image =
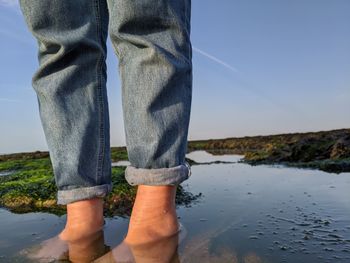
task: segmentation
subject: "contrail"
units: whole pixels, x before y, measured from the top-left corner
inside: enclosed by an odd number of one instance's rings
[[[210,59],[220,64],[234,72],[238,73],[239,72],[236,68],[221,60],[215,57],[214,56],[207,53],[202,50],[199,49],[193,46],[192,45],[192,49],[197,52],[204,56],[205,56]]]
[[[306,114],[302,112],[297,108],[292,105],[289,105],[285,103],[281,103],[267,94],[265,91],[258,88],[254,85],[242,75],[242,72],[227,63],[204,51],[200,49],[193,46],[192,45],[192,49],[202,55],[223,66],[227,68],[236,73],[239,73],[240,76],[236,76],[236,80],[240,84],[236,87],[240,88],[244,88],[245,90],[249,90],[256,95],[262,98],[281,109],[286,110],[292,111],[296,114]]]

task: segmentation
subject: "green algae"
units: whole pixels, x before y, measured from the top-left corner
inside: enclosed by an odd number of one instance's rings
[[[287,166],[305,168],[316,169],[332,173],[350,172],[350,129],[341,129],[337,130],[314,132],[281,134],[275,135],[242,137],[238,138],[231,138],[194,141],[189,142],[188,147],[189,151],[202,149],[213,154],[222,154],[222,151],[233,154],[240,154],[245,156],[241,161],[251,165],[268,164],[282,164]]]
[[[111,159],[114,163],[115,162],[123,160],[128,160],[128,156],[126,147],[111,147]]]
[[[3,158],[7,161],[0,161],[0,172],[9,172],[9,174],[0,176],[0,206],[6,208],[15,213],[38,212],[48,212],[61,215],[66,213],[66,206],[57,204],[56,195],[57,191],[51,162],[49,157],[42,158],[43,154],[37,154],[30,160],[30,154],[25,154],[26,158],[16,159],[12,157]],[[112,183],[113,187],[111,193],[105,197],[104,208],[104,212],[106,216],[129,216],[135,199],[137,187],[129,185],[125,179],[125,167],[112,167]],[[186,191],[180,184],[177,190],[176,204],[179,206],[189,206],[199,198],[202,194],[194,195]],[[111,149],[112,161],[118,161],[127,159],[127,155],[125,147],[115,147]],[[17,155],[17,158],[21,156]]]

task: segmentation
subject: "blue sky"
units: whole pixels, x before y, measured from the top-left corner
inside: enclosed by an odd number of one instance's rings
[[[193,48],[193,95],[189,136],[189,140],[326,130],[350,127],[350,0],[219,0],[192,0],[192,27],[191,36]],[[0,153],[5,153],[40,150],[48,150],[40,121],[36,96],[31,86],[31,79],[38,65],[36,42],[28,31],[16,1],[8,0],[0,0],[0,66],[1,70],[0,87]],[[117,69],[118,62],[108,41],[108,90],[111,125],[111,146],[125,145],[125,139],[122,114],[120,82]]]

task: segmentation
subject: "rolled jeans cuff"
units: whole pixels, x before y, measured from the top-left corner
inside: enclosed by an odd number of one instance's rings
[[[145,168],[137,168],[131,165],[127,166],[125,173],[125,178],[127,182],[131,185],[149,185],[153,186],[168,185],[178,185],[189,178],[191,175],[191,168],[188,162],[184,162],[186,163],[174,167],[166,168],[153,168],[149,169]]]
[[[88,187],[84,187],[66,190],[59,190],[57,193],[57,204],[65,205],[73,202],[94,198],[102,198],[104,197],[111,192],[112,188],[112,184],[102,184],[104,185],[100,185]]]

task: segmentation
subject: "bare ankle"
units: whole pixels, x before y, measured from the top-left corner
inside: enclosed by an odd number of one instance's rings
[[[175,204],[176,191],[177,187],[178,186],[165,185],[167,186],[157,186],[139,185],[137,191],[136,199],[135,201],[154,202],[164,205],[170,205]]]
[[[125,241],[131,244],[150,242],[160,238],[173,235],[178,230],[178,223],[175,204],[176,186],[146,186],[140,185],[138,189],[130,220],[128,232]]]
[[[94,198],[92,199],[84,200],[71,203],[67,205],[67,220],[65,228],[61,233],[59,237],[65,240],[71,240],[78,239],[96,232],[102,229],[104,221],[103,214],[103,200],[99,198]]]

